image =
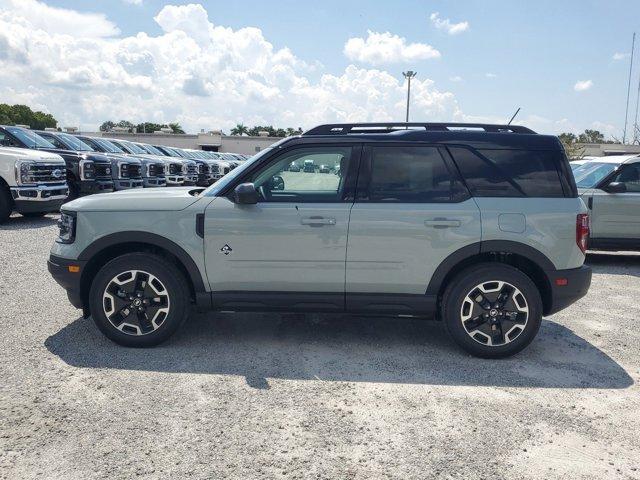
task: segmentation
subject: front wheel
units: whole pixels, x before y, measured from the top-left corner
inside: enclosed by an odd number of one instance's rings
[[[499,358],[514,355],[526,347],[536,335],[540,327],[542,318],[542,301],[538,289],[531,279],[521,271],[508,265],[493,263],[484,263],[466,269],[454,278],[445,291],[442,301],[442,315],[447,331],[456,343],[468,352],[476,356],[487,358]]]
[[[168,339],[188,317],[190,304],[190,294],[186,279],[175,265],[158,256],[146,253],[132,253],[120,256],[107,263],[97,274],[91,286],[89,297],[90,310],[94,321],[100,330],[111,340],[121,345],[132,347],[147,347],[156,345]]]

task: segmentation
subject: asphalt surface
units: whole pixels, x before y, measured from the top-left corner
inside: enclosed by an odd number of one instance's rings
[[[0,231],[0,479],[172,478],[310,478],[370,479],[374,478],[555,479],[640,478],[640,325],[640,255],[590,255],[595,274],[589,295],[570,308],[545,320],[536,341],[521,354],[506,360],[480,360],[464,354],[453,345],[436,322],[336,315],[225,314],[194,317],[175,337],[160,347],[145,350],[125,349],[109,342],[67,302],[65,293],[49,276],[45,263],[55,235],[55,215],[36,220],[13,216]]]

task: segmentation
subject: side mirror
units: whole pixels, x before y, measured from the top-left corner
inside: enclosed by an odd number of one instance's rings
[[[627,191],[626,184],[622,182],[612,182],[607,185],[601,188],[606,192],[611,193],[623,193]]]
[[[259,199],[259,195],[253,183],[242,183],[237,186],[234,191],[234,202],[237,204],[256,204]]]

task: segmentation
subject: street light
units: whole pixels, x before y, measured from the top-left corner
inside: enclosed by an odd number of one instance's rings
[[[406,72],[403,72],[403,76],[408,80],[407,103],[406,112],[406,121],[408,124],[409,120],[409,116],[410,96],[410,91],[411,79],[415,77],[417,73],[418,72],[410,71],[410,70]]]

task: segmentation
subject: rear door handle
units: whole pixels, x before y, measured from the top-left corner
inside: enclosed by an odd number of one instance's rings
[[[425,226],[439,229],[442,228],[453,228],[461,226],[461,221],[459,220],[443,218],[437,218],[433,219],[424,221]]]
[[[330,218],[319,216],[312,216],[310,217],[305,217],[301,218],[301,224],[310,226],[317,227],[327,225],[336,225],[336,218]]]

